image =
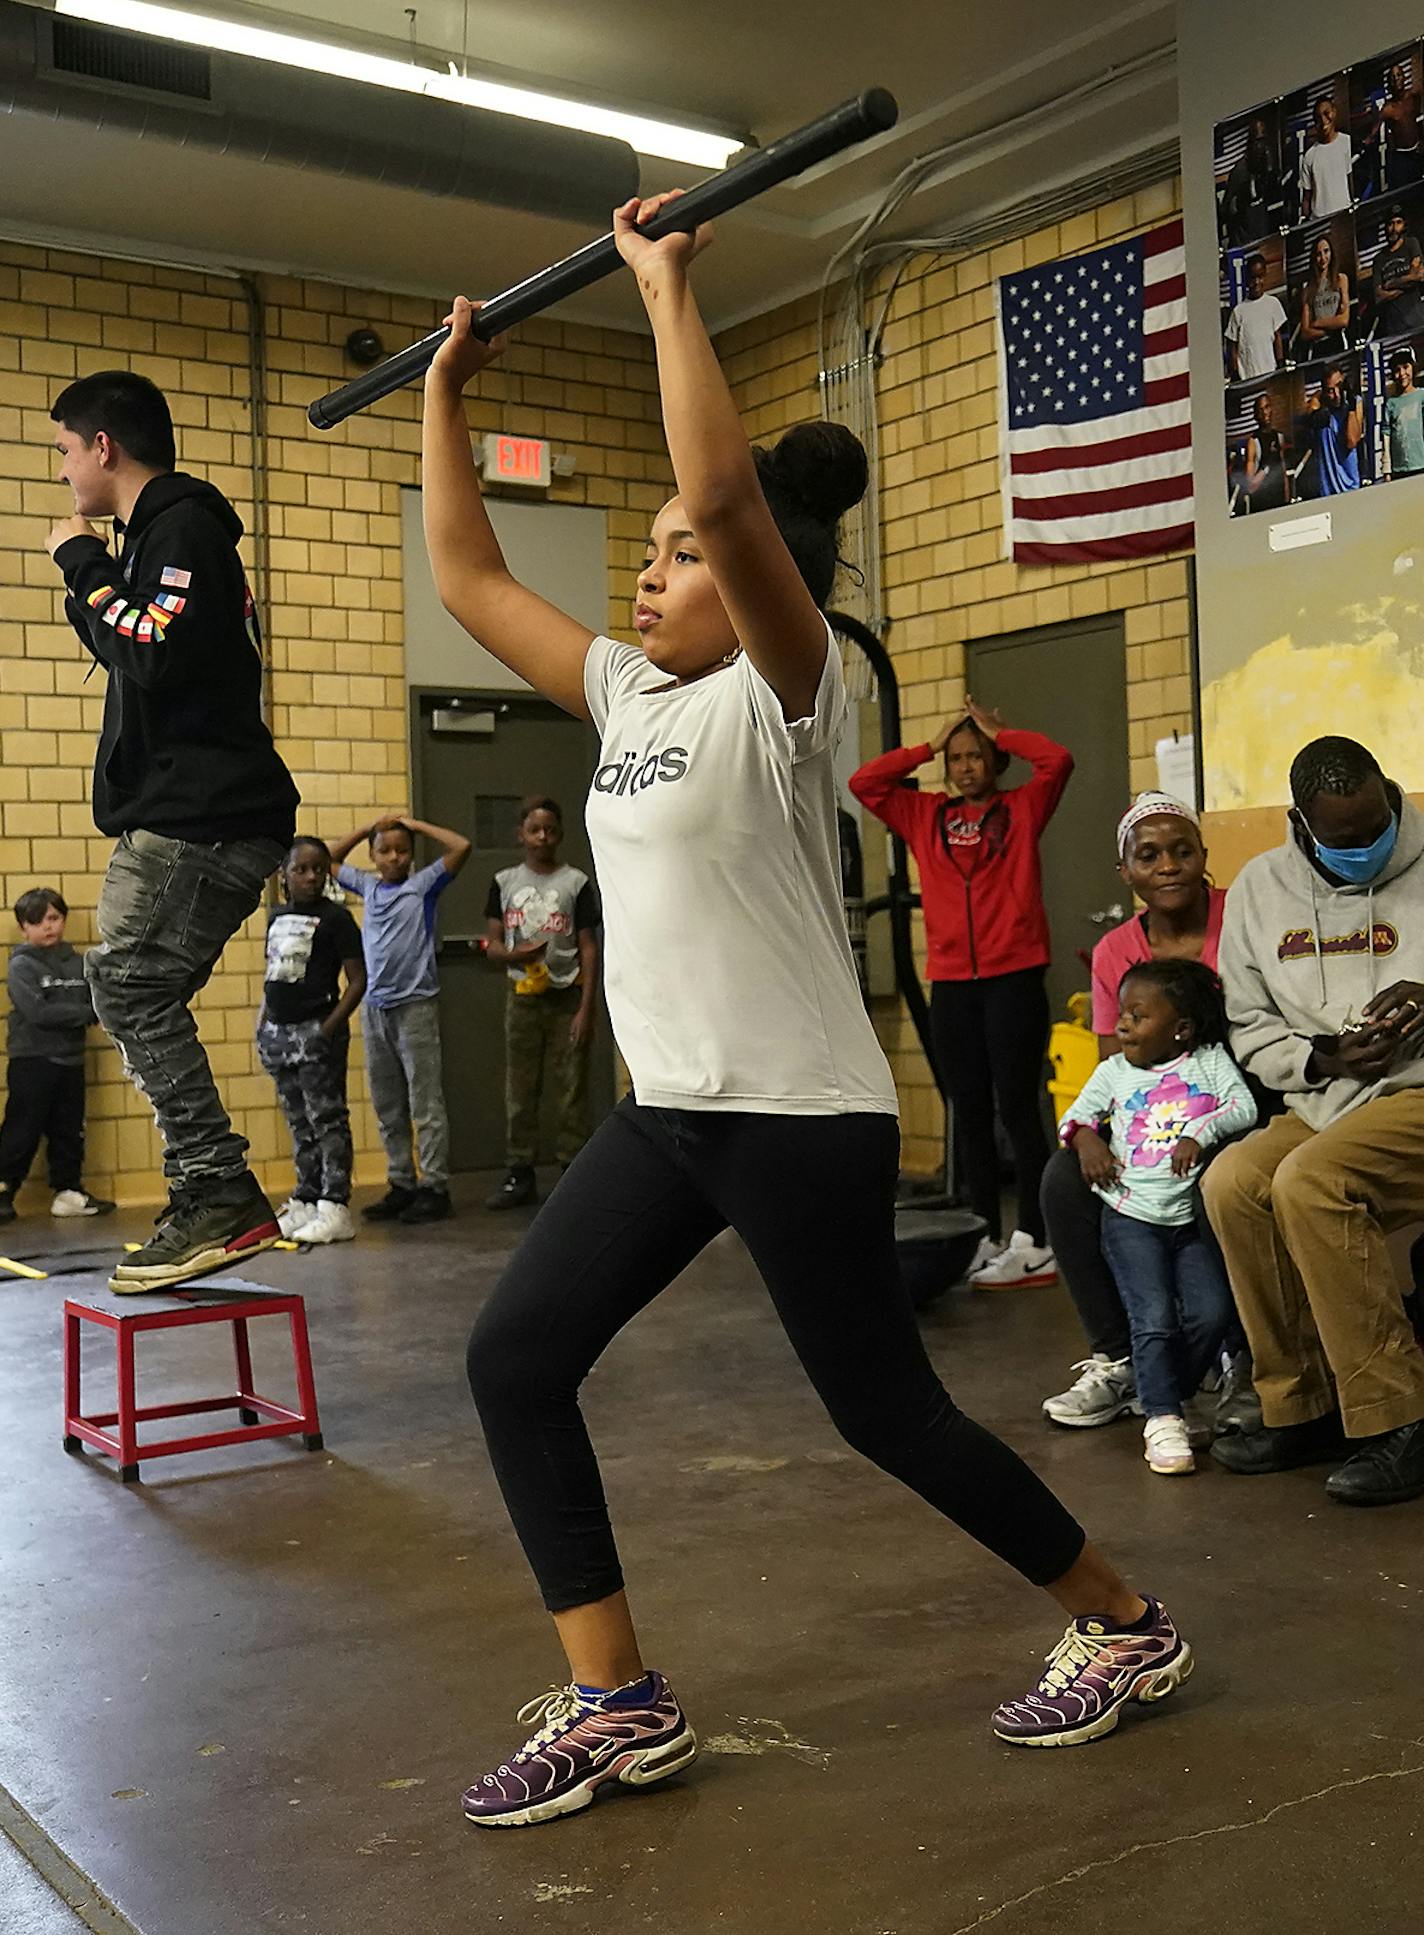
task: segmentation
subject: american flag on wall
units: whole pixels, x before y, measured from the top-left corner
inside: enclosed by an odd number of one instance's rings
[[[1019,563],[1050,563],[1148,556],[1191,543],[1194,530],[1183,225],[1179,219],[1130,240],[1000,278],[997,291],[1000,358],[1001,469],[1007,552]]]

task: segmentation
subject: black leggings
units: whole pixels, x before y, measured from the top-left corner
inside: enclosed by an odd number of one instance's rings
[[[1043,967],[965,981],[934,981],[931,992],[930,1023],[935,1060],[954,1111],[954,1151],[963,1166],[969,1202],[996,1240],[1002,1236],[998,1160],[994,1123],[996,1104],[1013,1152],[1018,1202],[1017,1225],[1042,1246],[1045,1234],[1039,1199],[1040,1181],[1050,1148],[1043,1120],[1044,1066],[1050,1024]]]
[[[1015,1453],[957,1409],[930,1365],[896,1262],[892,1209],[898,1159],[898,1125],[888,1115],[794,1116],[642,1108],[628,1098],[607,1118],[564,1175],[519,1247],[474,1327],[468,1350],[468,1373],[498,1481],[549,1610],[557,1612],[605,1598],[624,1583],[595,1458],[578,1405],[578,1387],[611,1339],[729,1225],[741,1236],[766,1283],[790,1341],[843,1438],[1039,1586],[1068,1572],[1082,1551],[1085,1535],[1063,1506]]]
[[[1127,1313],[1101,1244],[1102,1202],[1084,1179],[1078,1157],[1071,1149],[1060,1148],[1050,1158],[1042,1175],[1041,1200],[1048,1235],[1061,1276],[1067,1286],[1092,1352],[1120,1361],[1131,1355]]]

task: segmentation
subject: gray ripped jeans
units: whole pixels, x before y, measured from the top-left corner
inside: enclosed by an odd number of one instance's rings
[[[100,894],[97,919],[102,944],[87,951],[85,966],[96,1015],[121,1052],[127,1074],[151,1104],[164,1144],[164,1173],[172,1186],[198,1187],[244,1174],[248,1142],[235,1132],[222,1104],[189,1005],[207,982],[228,940],[259,904],[263,886],[284,856],[280,842],[258,838],[209,846],[137,829],[119,837]]]
[[[386,1157],[389,1183],[412,1190],[416,1185],[415,1152],[418,1148],[422,1184],[443,1191],[449,1177],[449,1133],[443,1090],[438,998],[431,996],[384,1008],[367,1004],[362,1012],[369,1089]]]

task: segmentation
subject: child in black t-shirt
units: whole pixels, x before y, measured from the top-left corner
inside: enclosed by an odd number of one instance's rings
[[[365,993],[366,977],[360,931],[347,909],[325,895],[332,868],[329,850],[319,838],[297,837],[281,870],[288,900],[269,913],[263,1002],[258,1016],[257,1043],[261,1063],[274,1080],[293,1137],[296,1180],[292,1196],[278,1216],[282,1235],[310,1244],[349,1240],[356,1234],[350,1213],[352,1142],[346,1096],[349,1020]]]

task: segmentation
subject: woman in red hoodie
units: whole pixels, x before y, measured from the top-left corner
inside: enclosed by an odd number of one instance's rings
[[[1074,768],[1072,754],[1042,734],[1008,728],[1000,715],[967,698],[965,715],[950,717],[931,742],[885,754],[861,767],[849,781],[854,796],[909,845],[918,865],[931,980],[931,1029],[935,1058],[956,1117],[955,1148],[965,1168],[970,1203],[988,1226],[969,1275],[972,1283],[1005,1287],[1052,1281],[1056,1272],[1039,1205],[1039,1183],[1049,1150],[1042,1114],[1043,1068],[1050,1022],[1044,977],[1051,950],[1041,885],[1038,843]],[[1006,1246],[1001,1240],[995,1102],[1013,1151],[1018,1195],[1018,1225]],[[912,773],[942,752],[953,794],[922,791],[906,782]],[[1000,790],[999,779],[1014,754],[1029,762],[1033,776],[1021,787]]]

